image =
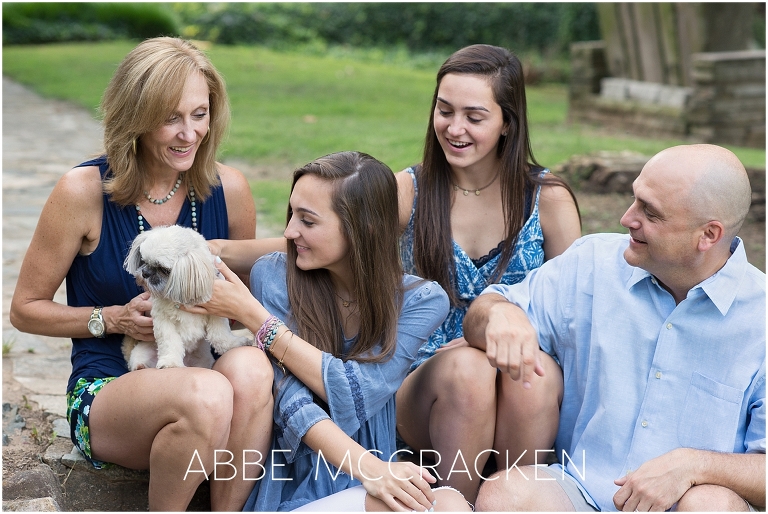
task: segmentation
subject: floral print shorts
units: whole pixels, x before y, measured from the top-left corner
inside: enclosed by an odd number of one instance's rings
[[[70,437],[89,463],[97,469],[105,469],[111,465],[108,463],[92,459],[89,428],[89,416],[91,405],[97,393],[108,383],[117,377],[109,377],[89,380],[84,378],[78,380],[73,390],[67,393],[67,418],[70,425]]]

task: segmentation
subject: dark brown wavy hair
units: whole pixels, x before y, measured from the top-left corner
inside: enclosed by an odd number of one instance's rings
[[[418,190],[414,218],[414,259],[417,275],[438,282],[448,293],[452,305],[457,305],[460,301],[455,290],[455,267],[453,256],[450,210],[452,205],[451,170],[434,130],[434,114],[441,80],[448,74],[468,74],[484,76],[488,79],[496,102],[502,110],[504,123],[508,126],[507,136],[500,136],[497,149],[501,162],[499,174],[506,233],[499,263],[492,278],[494,282],[500,279],[514,253],[517,237],[525,222],[526,195],[536,194],[536,187],[545,184],[564,187],[576,199],[570,187],[562,180],[549,174],[541,179],[542,168],[535,160],[531,147],[528,128],[526,98],[522,65],[516,56],[504,48],[479,44],[466,47],[452,54],[439,69],[429,117],[422,164],[416,175]]]
[[[349,245],[349,258],[360,317],[360,328],[357,340],[348,355],[343,352],[344,338],[342,327],[342,317],[335,300],[335,292],[329,272],[324,269],[302,270],[296,266],[297,253],[295,245],[289,243],[287,251],[287,291],[293,318],[299,335],[319,349],[340,358],[366,362],[377,362],[389,359],[395,350],[398,320],[403,302],[403,274],[398,247],[399,232],[397,187],[393,173],[388,166],[364,153],[348,151],[331,154],[320,158],[294,171],[291,192],[302,175],[314,175],[333,184],[332,204],[334,211],[341,220],[342,229]],[[291,220],[292,212],[289,204],[287,222]]]

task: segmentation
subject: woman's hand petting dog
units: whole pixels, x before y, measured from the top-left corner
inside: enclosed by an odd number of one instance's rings
[[[121,333],[129,336],[139,341],[155,342],[155,338],[153,328],[153,321],[149,313],[152,307],[152,300],[149,292],[145,291],[132,299],[128,304],[119,307],[120,311],[116,318],[111,318],[107,323],[107,327],[110,333]]]
[[[191,313],[212,315],[232,318],[246,325],[243,320],[258,307],[263,308],[258,301],[251,293],[249,289],[240,279],[220,258],[215,258],[215,265],[225,280],[214,280],[213,295],[208,302],[194,306],[180,306],[181,309]]]

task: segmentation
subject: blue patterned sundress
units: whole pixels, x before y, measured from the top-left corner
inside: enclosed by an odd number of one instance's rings
[[[458,296],[462,301],[461,305],[451,306],[448,316],[442,324],[419,349],[417,358],[411,367],[412,371],[435,353],[438,348],[455,339],[463,336],[463,321],[470,302],[477,298],[486,287],[492,284],[491,279],[501,257],[500,252],[478,267],[456,242],[452,240],[454,260],[456,271],[456,284]],[[538,207],[541,187],[537,187],[535,200],[528,218],[520,232],[515,250],[499,283],[512,284],[522,281],[528,272],[542,265],[544,261],[543,234],[540,223]],[[402,263],[405,273],[416,274],[413,253],[414,215],[418,190],[414,168],[407,168],[414,182],[414,201],[408,226],[400,238],[400,253]],[[542,176],[550,171],[545,169]]]

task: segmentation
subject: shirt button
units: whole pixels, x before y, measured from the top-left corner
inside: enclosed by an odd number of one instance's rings
[[[671,329],[673,325],[671,324],[673,323],[667,323],[666,327],[667,329]]]
[[[657,285],[657,280],[655,278],[651,278],[653,279],[651,280],[654,285]]]
[[[655,374],[655,378],[658,379],[660,379],[662,377],[662,373],[659,371],[658,370]]]
[[[642,421],[641,426],[644,428],[648,426],[648,422],[646,421]]]

